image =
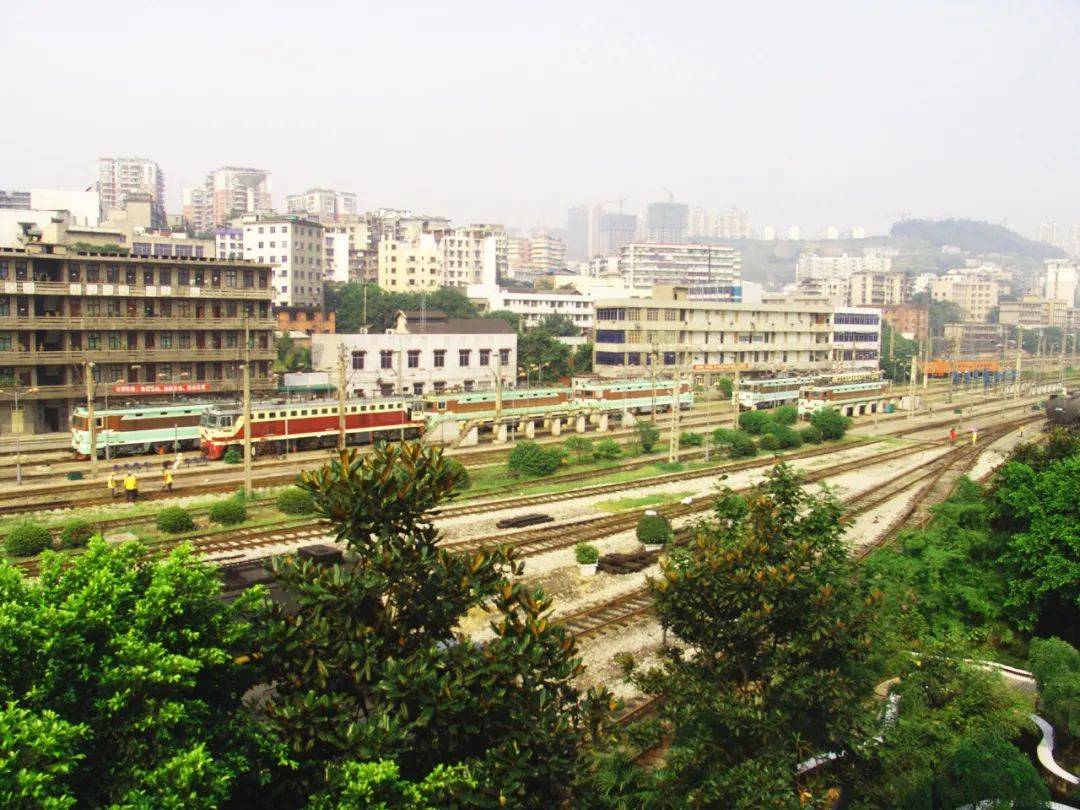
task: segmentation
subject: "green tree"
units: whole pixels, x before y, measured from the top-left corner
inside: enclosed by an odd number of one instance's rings
[[[739,427],[747,432],[751,434],[760,434],[773,421],[772,416],[769,412],[762,410],[750,410],[739,414]]]
[[[820,431],[823,439],[829,441],[842,439],[852,421],[834,408],[820,408],[811,415],[810,423]]]
[[[1041,712],[1058,729],[1073,737],[1080,731],[1080,651],[1066,642],[1056,638],[1044,639],[1032,639],[1029,654],[1032,671],[1038,684]]]
[[[733,391],[733,381],[728,378],[724,377],[716,380],[716,384],[717,388],[722,395],[727,398],[731,398]]]
[[[521,367],[533,371],[533,378],[541,382],[554,380],[567,375],[569,371],[570,348],[542,329],[536,328],[527,331],[518,337],[518,361]]]
[[[648,453],[652,451],[660,439],[660,432],[652,422],[639,421],[637,424],[637,431],[636,436],[643,452]]]
[[[577,336],[581,334],[581,329],[574,325],[573,321],[566,315],[558,314],[551,314],[544,317],[536,327],[542,330],[553,336],[560,337],[566,337]]]
[[[85,756],[80,749],[85,743],[87,729],[85,725],[67,723],[51,710],[36,712],[19,707],[17,703],[10,702],[0,708],[0,805],[7,808],[48,808],[52,810],[63,810],[76,806],[78,801],[70,782],[73,772]]]
[[[898,333],[894,334],[893,328],[887,324],[883,324],[880,361],[879,366],[888,379],[897,382],[905,382],[910,380],[911,357],[919,355],[919,343],[915,340],[906,338]]]
[[[550,475],[556,471],[562,462],[562,452],[557,448],[547,448],[530,441],[525,441],[516,444],[508,458],[508,470],[516,475],[543,476]]]
[[[463,766],[449,767],[439,766],[419,782],[413,782],[403,778],[396,763],[384,760],[375,762],[346,762],[331,769],[326,789],[312,798],[307,810],[354,810],[359,807],[374,810],[429,810],[433,808],[465,807],[469,796],[475,795],[476,781]]]
[[[502,319],[512,327],[516,331],[520,331],[520,323],[521,317],[519,314],[504,310],[496,310],[484,313],[483,317],[487,318]]]
[[[593,450],[594,457],[599,460],[609,460],[617,458],[622,455],[622,448],[613,438],[604,438],[597,442]]]
[[[591,440],[583,436],[575,434],[567,438],[564,442],[564,446],[567,452],[576,456],[579,462],[583,462],[591,455],[593,446]]]
[[[1080,618],[1080,503],[1076,496],[1080,489],[1080,456],[1075,455],[1051,463],[1041,472],[1019,462],[1009,462],[998,473],[992,496],[994,518],[997,525],[1008,532],[1007,544],[1001,561],[1007,568],[1009,579],[1008,605],[1013,609],[1022,628],[1032,628],[1043,617],[1052,622],[1054,631],[1074,632]]]
[[[875,681],[870,667],[872,606],[855,585],[853,565],[842,539],[841,506],[831,496],[804,491],[797,474],[781,463],[746,498],[728,490],[721,493],[713,517],[699,525],[695,540],[661,561],[661,576],[650,583],[662,626],[677,635],[681,643],[666,653],[661,667],[634,676],[647,693],[666,695],[661,715],[674,729],[664,768],[658,775],[658,788],[666,806],[754,807],[769,806],[798,807],[792,778],[798,763],[817,752],[846,750],[865,739],[867,706]]]
[[[27,711],[30,751],[15,760],[34,773],[22,781],[57,796],[73,796],[80,807],[114,806],[165,807],[217,806],[268,781],[270,761],[283,755],[243,706],[242,696],[258,682],[254,668],[233,662],[238,651],[251,650],[255,636],[247,617],[261,597],[257,588],[230,604],[220,600],[221,581],[217,570],[198,561],[187,546],[156,562],[136,543],[113,546],[95,538],[84,553],[73,557],[45,556],[40,577],[30,583],[0,562],[0,602],[3,606],[4,631],[0,636],[0,704],[9,706],[3,724]],[[0,733],[0,747],[12,746],[10,725]]]
[[[272,563],[276,578],[296,608],[270,607],[259,649],[264,675],[277,686],[264,705],[268,720],[299,762],[285,777],[279,803],[325,790],[328,769],[356,769],[351,763],[395,762],[404,780],[423,783],[440,767],[463,767],[476,781],[475,789],[463,784],[457,806],[551,807],[569,800],[586,741],[610,696],[598,692],[584,699],[571,682],[581,670],[572,635],[550,622],[551,598],[513,578],[523,570],[510,549],[484,549],[466,554],[448,553],[427,514],[455,491],[457,480],[438,449],[409,444],[383,446],[368,454],[344,453],[319,471],[303,473],[302,486],[313,494],[318,512],[353,556],[352,565],[325,567],[289,556]],[[480,646],[457,634],[460,621],[473,610],[490,610],[492,637]]]
[[[577,346],[574,350],[572,360],[572,367],[575,374],[587,374],[592,372],[593,368],[593,343],[589,342]]]

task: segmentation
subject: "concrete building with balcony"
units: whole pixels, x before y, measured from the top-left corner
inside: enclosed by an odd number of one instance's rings
[[[1000,324],[1010,326],[1021,326],[1026,329],[1053,326],[1061,328],[1074,328],[1078,320],[1078,309],[1068,306],[1062,301],[1035,296],[1024,296],[1017,300],[1000,302],[998,319]]]
[[[99,195],[100,209],[100,218],[105,218],[111,210],[122,209],[128,197],[137,194],[149,196],[152,202],[153,216],[152,228],[166,228],[167,224],[164,208],[165,192],[164,174],[156,162],[145,158],[131,157],[115,158],[103,157],[98,159],[96,191]]]
[[[929,286],[930,297],[936,301],[946,301],[956,304],[970,321],[986,321],[991,310],[998,306],[999,292],[999,282],[985,277],[951,272],[932,281]]]
[[[796,280],[811,279],[822,279],[834,277],[848,278],[855,273],[889,273],[892,269],[890,257],[876,255],[868,256],[852,256],[845,254],[838,256],[826,256],[804,253],[799,255],[796,266]]]
[[[359,210],[357,194],[321,188],[313,188],[299,194],[286,195],[286,208],[288,213],[326,223],[335,222],[342,218],[358,214]]]
[[[312,368],[326,373],[329,385],[335,382],[340,356],[344,352],[347,393],[351,396],[419,395],[447,391],[492,390],[500,378],[504,387],[514,387],[517,371],[517,334],[504,320],[496,318],[449,318],[438,309],[424,312],[402,311],[397,314],[394,328],[375,334],[312,334]]]
[[[270,187],[270,171],[244,167],[223,167],[209,172],[201,185],[183,190],[184,216],[197,233],[208,232],[219,226],[224,226],[232,219],[245,214],[260,214],[272,212],[273,208]]]
[[[519,316],[521,329],[526,330],[537,326],[548,316],[565,316],[584,334],[592,331],[595,311],[593,297],[571,287],[549,290],[539,290],[532,288],[503,288],[475,285],[467,289],[468,298],[477,303],[486,311],[509,311]]]
[[[768,373],[801,372],[877,367],[880,350],[880,312],[868,308],[837,308],[827,302],[810,303],[744,304],[688,300],[687,288],[656,285],[650,299],[606,299],[596,307],[594,371],[604,377],[638,376],[656,366],[665,375],[688,370],[694,365],[708,365],[719,371],[738,367],[752,376]]]
[[[243,229],[243,250],[245,260],[273,266],[273,286],[276,306],[293,306],[322,307],[325,254],[323,226],[316,222],[289,216],[250,215],[242,218],[238,225]]]
[[[1004,325],[982,322],[958,322],[944,324],[943,331],[946,355],[952,357],[957,346],[959,346],[959,357],[967,359],[978,357],[1001,357],[1004,341]]]
[[[0,248],[0,434],[10,431],[14,392],[18,390],[25,432],[66,431],[72,407],[87,402],[87,373],[95,399],[115,391],[112,403],[159,401],[176,387],[202,397],[236,397],[241,389],[245,323],[251,336],[252,391],[271,390],[271,364],[274,358],[271,269],[242,261],[106,254],[78,252],[63,243],[38,237],[17,248]]]
[[[702,244],[668,244],[648,242],[636,242],[624,246],[618,266],[627,287],[638,287],[649,284],[677,285],[710,290],[714,300],[741,301],[741,257],[739,251],[729,246]]]
[[[856,272],[850,274],[847,305],[855,307],[880,307],[901,305],[911,298],[909,277],[903,272]]]
[[[414,241],[383,240],[379,242],[377,284],[381,289],[391,292],[411,292],[432,291],[444,286],[443,254],[431,234],[424,234]]]
[[[1042,294],[1044,298],[1063,302],[1068,307],[1080,306],[1080,265],[1074,261],[1061,259],[1046,260],[1041,280]]]
[[[908,339],[923,340],[929,336],[929,309],[908,304],[882,307],[883,321],[902,336]]]

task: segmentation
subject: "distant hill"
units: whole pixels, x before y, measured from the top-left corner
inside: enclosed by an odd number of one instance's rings
[[[1065,252],[1061,249],[1025,238],[1002,226],[989,223],[962,219],[953,219],[937,221],[911,219],[895,223],[890,230],[890,236],[895,239],[911,240],[936,248],[946,245],[956,246],[976,254],[994,253],[1015,254],[1038,260],[1065,257]]]

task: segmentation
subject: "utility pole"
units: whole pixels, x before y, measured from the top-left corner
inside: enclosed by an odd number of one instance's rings
[[[959,367],[960,337],[960,333],[958,332],[953,344],[952,370],[950,376],[950,381],[948,397],[948,402],[952,404],[954,395],[954,390]]]
[[[897,374],[897,370],[895,354],[895,336],[896,332],[895,326],[890,328],[889,360],[892,370],[892,377],[895,381]]]
[[[253,491],[252,481],[251,402],[251,372],[249,318],[245,313],[244,320],[244,352],[243,375],[243,418],[244,422],[243,443],[244,485],[245,496],[250,497]]]
[[[367,326],[367,283],[362,283],[362,301],[361,326]]]
[[[668,461],[673,463],[677,461],[678,453],[678,430],[680,409],[681,379],[681,370],[676,366],[675,377],[672,392],[672,413],[669,440],[669,456]]]
[[[926,339],[922,342],[923,352],[923,386],[924,391],[928,389],[928,373],[931,348],[931,339],[928,333]]]
[[[738,360],[735,365],[735,370],[732,389],[733,429],[739,430],[739,416],[740,408],[738,399],[740,386],[740,372]]]
[[[346,399],[345,394],[346,383],[345,372],[345,349],[344,342],[339,343],[338,360],[338,428],[339,432],[338,445],[338,451],[344,451],[346,444],[346,426],[345,403]]]
[[[97,433],[94,409],[94,389],[93,370],[96,364],[88,361],[85,365],[85,375],[89,437],[90,471],[90,476],[96,476],[98,471],[97,446]]]
[[[1014,375],[1015,379],[1014,398],[1019,399],[1021,395],[1022,357],[1023,329],[1022,325],[1018,324],[1017,349],[1015,369]]]
[[[917,353],[912,353],[911,362],[909,388],[909,399],[908,418],[913,420],[915,412],[915,394],[917,382],[917,364],[918,362]]]
[[[1061,335],[1059,379],[1060,386],[1063,392],[1065,388],[1065,345],[1067,336],[1063,327]]]

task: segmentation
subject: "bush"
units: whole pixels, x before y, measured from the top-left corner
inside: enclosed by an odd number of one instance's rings
[[[8,553],[14,556],[27,557],[35,555],[52,546],[52,536],[49,530],[36,524],[24,523],[14,527],[8,534],[4,544]]]
[[[799,433],[792,428],[785,425],[775,423],[766,427],[767,433],[778,440],[780,449],[798,448],[802,446],[803,441]]]
[[[762,435],[759,441],[759,446],[762,451],[775,451],[780,449],[781,445],[780,441],[776,435],[770,433]]]
[[[593,446],[591,439],[578,435],[572,435],[565,440],[564,447],[567,453],[575,455],[579,462],[584,462],[585,459],[592,454]]]
[[[644,515],[639,519],[636,529],[636,536],[639,541],[646,544],[665,544],[671,539],[673,535],[670,523],[664,515]]]
[[[510,453],[508,461],[508,467],[511,473],[518,475],[539,476],[546,476],[554,473],[562,461],[562,452],[557,448],[546,449],[534,442],[521,442]]]
[[[792,425],[798,420],[798,410],[796,406],[792,405],[784,405],[777,408],[773,411],[772,417],[775,422],[781,425]]]
[[[597,563],[600,555],[598,549],[593,545],[582,542],[576,545],[574,549],[575,559],[579,565],[589,565]]]
[[[244,522],[247,518],[246,508],[243,503],[234,499],[230,499],[213,504],[210,508],[208,515],[211,522],[223,525],[234,525]]]
[[[155,519],[155,524],[160,531],[173,534],[180,533],[192,530],[195,525],[193,520],[186,510],[177,506],[165,508],[158,513]]]
[[[1080,730],[1080,653],[1068,643],[1057,638],[1032,640],[1029,652],[1030,666],[1037,682],[1041,709],[1046,718],[1057,728],[1074,737]]]
[[[695,447],[703,446],[705,439],[703,435],[690,432],[682,432],[679,437],[679,444],[680,448]]]
[[[243,454],[241,450],[235,447],[230,447],[223,456],[223,462],[230,464],[240,464],[243,460]]]
[[[822,434],[819,428],[812,425],[808,425],[800,429],[799,433],[802,439],[806,443],[817,444],[822,442]]]
[[[638,431],[637,436],[643,452],[647,453],[651,452],[660,438],[660,433],[653,423],[639,422],[637,428]]]
[[[310,493],[296,487],[290,487],[279,494],[276,499],[276,506],[278,510],[286,514],[299,515],[312,514],[315,510],[314,499]]]
[[[733,381],[729,378],[721,378],[716,381],[716,386],[717,388],[723,396],[730,398],[733,392]]]
[[[739,415],[739,427],[751,434],[760,434],[768,424],[773,420],[769,412],[758,410],[744,412]]]
[[[726,445],[730,443],[731,435],[737,431],[726,428],[718,428],[713,431],[712,437],[715,445]]]
[[[84,520],[75,519],[66,523],[62,529],[60,535],[60,539],[64,548],[78,548],[85,547],[94,533],[90,523]]]
[[[469,489],[471,485],[471,478],[465,466],[459,460],[451,458],[446,459],[447,464],[457,479],[457,490],[461,491]]]
[[[757,446],[751,436],[747,433],[743,431],[731,431],[727,441],[729,448],[729,453],[732,458],[749,457],[754,457],[757,453]]]
[[[832,408],[823,408],[815,412],[810,419],[811,424],[819,429],[824,440],[837,440],[843,437],[846,431],[851,424],[851,420]]]
[[[596,443],[593,452],[593,457],[599,460],[608,460],[618,458],[622,453],[622,448],[613,438],[606,438]]]

